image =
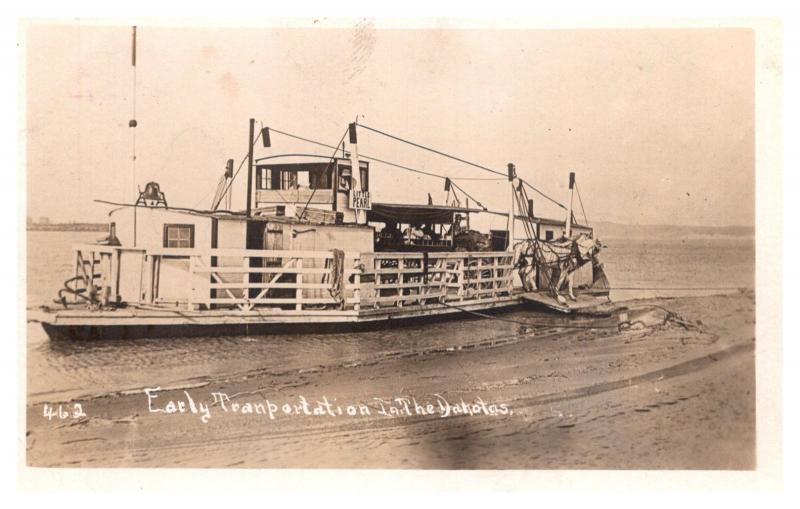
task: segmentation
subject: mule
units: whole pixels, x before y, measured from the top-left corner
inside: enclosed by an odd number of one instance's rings
[[[530,291],[537,289],[536,274],[537,267],[544,272],[549,285],[551,295],[562,305],[566,304],[566,300],[560,293],[566,282],[568,286],[568,297],[575,302],[578,298],[574,295],[572,275],[581,267],[595,259],[601,248],[601,242],[583,233],[573,239],[563,238],[557,241],[547,242],[536,239],[521,241],[514,246],[514,265],[519,267],[519,275],[525,290]]]

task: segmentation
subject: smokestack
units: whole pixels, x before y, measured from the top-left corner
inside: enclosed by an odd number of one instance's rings
[[[571,239],[572,229],[572,209],[574,189],[575,179],[575,173],[570,171],[569,176],[569,195],[567,212],[566,227],[566,237]]]

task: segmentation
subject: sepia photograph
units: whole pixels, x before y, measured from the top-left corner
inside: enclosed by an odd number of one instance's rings
[[[506,26],[443,20],[420,25],[386,19],[315,19],[219,26],[187,22],[25,20],[19,27],[25,191],[24,260],[24,463],[32,469],[106,468],[753,471],[759,468],[757,350],[782,338],[756,334],[756,302],[773,302],[756,285],[757,172],[757,72],[780,72],[780,56],[759,68],[757,31],[748,25],[634,26]]]

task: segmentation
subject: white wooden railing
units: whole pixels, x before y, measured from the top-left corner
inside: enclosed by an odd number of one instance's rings
[[[248,312],[256,308],[276,308],[299,311],[315,309],[358,311],[365,308],[377,309],[444,302],[460,302],[498,299],[512,295],[514,279],[513,256],[511,252],[439,252],[426,254],[416,252],[342,253],[340,271],[335,270],[335,254],[331,251],[321,251],[163,248],[143,250],[127,250],[121,247],[81,245],[76,247],[76,271],[101,253],[106,262],[93,282],[110,286],[110,295],[120,294],[129,303],[152,304],[183,303],[190,309],[233,308]],[[177,260],[184,264],[178,277],[167,278],[162,266]],[[120,269],[120,254],[128,251],[139,253],[141,259],[133,259]],[[173,284],[186,289],[179,298],[164,296]],[[120,279],[128,281],[128,291],[120,288]],[[80,274],[94,274],[89,267]]]
[[[510,295],[512,291],[514,274],[512,262],[513,254],[505,252],[467,253],[463,252],[440,252],[427,254],[427,267],[424,253],[396,252],[398,253],[374,253],[374,300],[376,307],[387,306],[401,306],[411,303],[423,303],[435,300],[442,302],[494,298],[505,295]]]

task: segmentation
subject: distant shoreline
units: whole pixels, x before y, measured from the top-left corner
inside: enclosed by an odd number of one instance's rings
[[[104,232],[108,232],[108,225],[104,223],[31,223],[27,225],[27,231],[81,231]]]
[[[706,226],[652,225],[629,225],[605,222],[598,222],[593,224],[596,234],[601,238],[704,238],[752,238],[756,235],[754,227],[738,226],[728,226],[724,227]],[[31,231],[63,231],[108,232],[108,223],[28,223],[26,230]]]

